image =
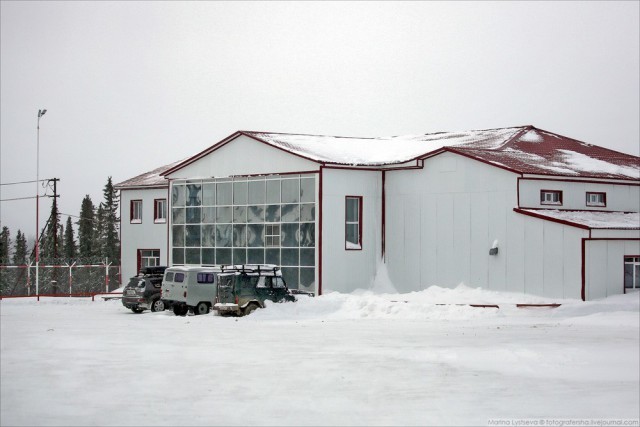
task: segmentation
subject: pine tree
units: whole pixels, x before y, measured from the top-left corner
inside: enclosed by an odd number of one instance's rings
[[[25,265],[27,262],[28,249],[27,245],[26,236],[18,229],[16,236],[14,247],[13,260],[13,265]]]
[[[103,260],[106,254],[105,253],[105,212],[103,203],[100,203],[96,212],[95,230],[96,250],[96,254]]]
[[[88,260],[96,255],[95,217],[95,209],[92,201],[89,195],[86,195],[81,204],[80,217],[77,223],[78,225],[78,255],[85,260],[82,262],[91,262]]]
[[[71,218],[70,215],[67,219],[63,241],[63,245],[62,256],[69,262],[75,259],[77,255],[77,245],[75,239]]]
[[[113,185],[112,181],[112,177],[108,177],[108,181],[103,190],[104,199],[103,208],[102,234],[103,242],[103,256],[107,257],[110,261],[118,261],[120,257],[120,243],[118,233],[119,216],[118,218],[119,196]]]
[[[56,263],[55,259],[59,257],[61,253],[61,249],[62,241],[59,241],[59,233],[61,226],[60,221],[60,217],[57,206],[56,200],[53,201],[47,227],[44,236],[44,242],[41,242],[42,253],[40,255],[41,260],[46,260],[50,262]]]
[[[9,264],[10,256],[11,243],[10,234],[10,229],[5,225],[0,233],[0,264]]]

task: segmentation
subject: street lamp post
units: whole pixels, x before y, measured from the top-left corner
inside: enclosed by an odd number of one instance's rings
[[[39,295],[39,194],[40,190],[39,171],[39,128],[40,118],[46,113],[47,109],[43,109],[38,111],[37,129],[37,166],[36,170],[37,174],[36,181],[36,240],[35,253],[36,275],[36,295]]]

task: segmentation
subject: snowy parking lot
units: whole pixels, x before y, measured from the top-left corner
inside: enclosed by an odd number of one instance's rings
[[[213,315],[177,317],[169,311],[134,315],[116,300],[70,298],[8,299],[0,300],[1,346],[0,426],[27,425],[496,425],[519,420],[620,420],[638,426],[640,389],[639,352],[639,294],[620,295],[599,301],[554,300],[458,287],[452,290],[435,287],[411,294],[335,293],[284,304],[272,304],[244,318],[229,318]],[[518,303],[534,304],[559,303],[560,307],[516,307]],[[494,307],[473,307],[467,304],[499,305]]]

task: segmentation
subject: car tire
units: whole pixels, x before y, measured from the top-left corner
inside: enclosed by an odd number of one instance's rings
[[[158,299],[151,302],[151,311],[154,312],[163,311],[165,310],[165,306],[164,302],[160,299]]]
[[[259,308],[258,304],[254,303],[250,303],[243,311],[243,315],[245,315],[245,316],[250,314],[254,311]]]
[[[138,314],[142,313],[145,310],[137,307],[132,307],[131,309],[133,313]]]
[[[210,309],[208,304],[204,302],[199,302],[193,309],[194,316],[195,315],[201,315],[208,314]]]

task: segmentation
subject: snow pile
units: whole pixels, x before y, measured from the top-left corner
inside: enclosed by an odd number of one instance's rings
[[[520,137],[518,140],[524,142],[539,143],[544,141],[544,140],[540,134],[539,134],[534,130],[530,130]]]
[[[409,294],[375,293],[369,289],[350,294],[333,293],[313,298],[303,297],[296,303],[272,304],[243,318],[202,315],[175,316],[170,312],[134,314],[115,300],[69,298],[5,299],[1,301],[0,421],[3,426],[64,425],[68,426],[107,425],[201,426],[268,425],[294,426],[335,425],[488,425],[490,420],[532,420],[552,426],[552,420],[617,419],[637,420],[639,409],[639,321],[640,293],[621,295],[599,301],[555,300],[469,288],[461,285],[454,289],[435,287]],[[559,302],[559,308],[516,309],[514,303]],[[460,303],[499,303],[500,308],[471,308]]]
[[[372,284],[371,291],[378,294],[387,293],[397,293],[396,289],[389,277],[387,268],[385,263],[379,260],[377,267],[375,276]]]
[[[581,301],[545,298],[517,293],[498,292],[468,287],[461,283],[455,289],[432,286],[423,291],[400,294],[395,292],[379,293],[375,287],[369,290],[357,290],[349,294],[333,292],[317,297],[298,296],[298,302],[292,303],[276,304],[267,302],[267,309],[258,311],[243,320],[251,321],[296,319],[303,320],[391,319],[400,320],[469,320],[477,318],[512,316],[523,315],[523,309],[517,308],[517,304],[586,304]],[[499,308],[491,307],[496,304]]]

